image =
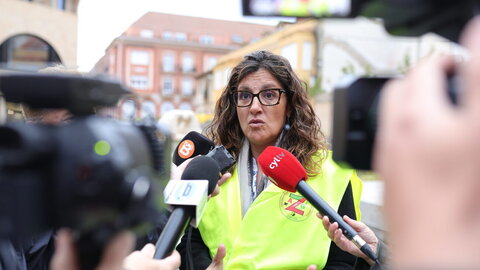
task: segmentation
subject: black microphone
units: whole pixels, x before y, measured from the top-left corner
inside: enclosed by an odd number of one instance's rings
[[[181,177],[182,180],[197,180],[190,183],[186,181],[177,181],[185,185],[177,185],[166,195],[166,201],[168,196],[173,196],[176,201],[180,203],[189,201],[191,205],[173,205],[173,210],[163,230],[156,243],[156,250],[154,256],[155,259],[162,259],[171,254],[189,223],[196,214],[198,209],[203,209],[207,201],[205,189],[208,187],[208,195],[214,190],[215,186],[219,179],[220,170],[216,162],[213,158],[205,156],[200,156],[193,159],[186,167]],[[203,196],[202,195],[201,185],[195,185],[195,181],[199,184],[204,184],[199,180],[208,180],[208,184],[204,185]],[[197,216],[197,222],[200,217]]]
[[[188,159],[200,155],[205,155],[213,158],[217,163],[219,167],[222,174],[223,174],[235,164],[235,160],[231,154],[227,151],[223,145],[221,145],[214,147],[214,142],[209,139],[205,136],[195,131],[191,131],[183,138],[177,146],[174,152],[173,156],[174,164],[178,166]]]
[[[349,224],[345,222],[341,216],[326,202],[304,181],[308,179],[306,171],[296,157],[288,151],[280,147],[269,146],[262,152],[258,158],[260,166],[265,175],[276,185],[282,189],[292,192],[297,191],[307,199],[322,215],[326,215],[332,223],[337,222],[344,235],[351,241],[365,254],[374,261],[377,261],[377,256],[370,247]]]
[[[209,153],[214,147],[214,143],[209,139],[205,136],[195,131],[191,131],[186,135],[184,137],[177,146],[174,152],[173,157],[173,161],[176,166],[178,166],[188,159],[200,155],[205,155]]]

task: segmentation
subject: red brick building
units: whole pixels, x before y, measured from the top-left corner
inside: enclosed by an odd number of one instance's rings
[[[191,109],[195,111],[192,102],[197,85],[196,77],[212,68],[216,63],[219,57],[244,45],[258,40],[268,33],[274,31],[274,26],[211,19],[195,17],[149,12],[136,21],[119,37],[114,40],[106,50],[106,54],[94,67],[94,72],[107,74],[119,78],[134,90],[135,94],[121,102],[117,116],[124,118],[140,118],[151,116],[158,118],[164,113],[173,109]]]

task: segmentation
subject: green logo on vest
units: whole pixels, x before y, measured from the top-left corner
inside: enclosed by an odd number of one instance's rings
[[[285,191],[280,198],[280,209],[284,216],[293,221],[300,222],[305,220],[309,217],[312,212],[312,206],[305,198],[298,194],[292,193]]]

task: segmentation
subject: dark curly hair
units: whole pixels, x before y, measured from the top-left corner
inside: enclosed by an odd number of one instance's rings
[[[310,175],[318,174],[321,167],[319,166],[326,156],[325,151],[321,151],[321,155],[313,159],[319,150],[326,150],[327,148],[324,134],[320,131],[320,121],[316,116],[312,106],[309,100],[305,83],[302,83],[292,69],[287,59],[283,57],[267,51],[256,51],[246,56],[232,71],[227,85],[216,104],[214,118],[210,124],[206,129],[206,135],[212,139],[216,144],[222,144],[233,154],[235,158],[238,158],[244,137],[238,120],[236,107],[232,99],[231,93],[237,88],[240,81],[248,75],[262,69],[264,69],[271,73],[280,83],[287,94],[287,109],[290,113],[288,121],[291,127],[285,134],[280,146],[289,151],[300,161]]]

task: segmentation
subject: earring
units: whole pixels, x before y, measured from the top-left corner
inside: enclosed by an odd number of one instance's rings
[[[291,127],[289,123],[289,119],[288,116],[285,122],[284,128],[282,128],[286,131],[288,131]]]

